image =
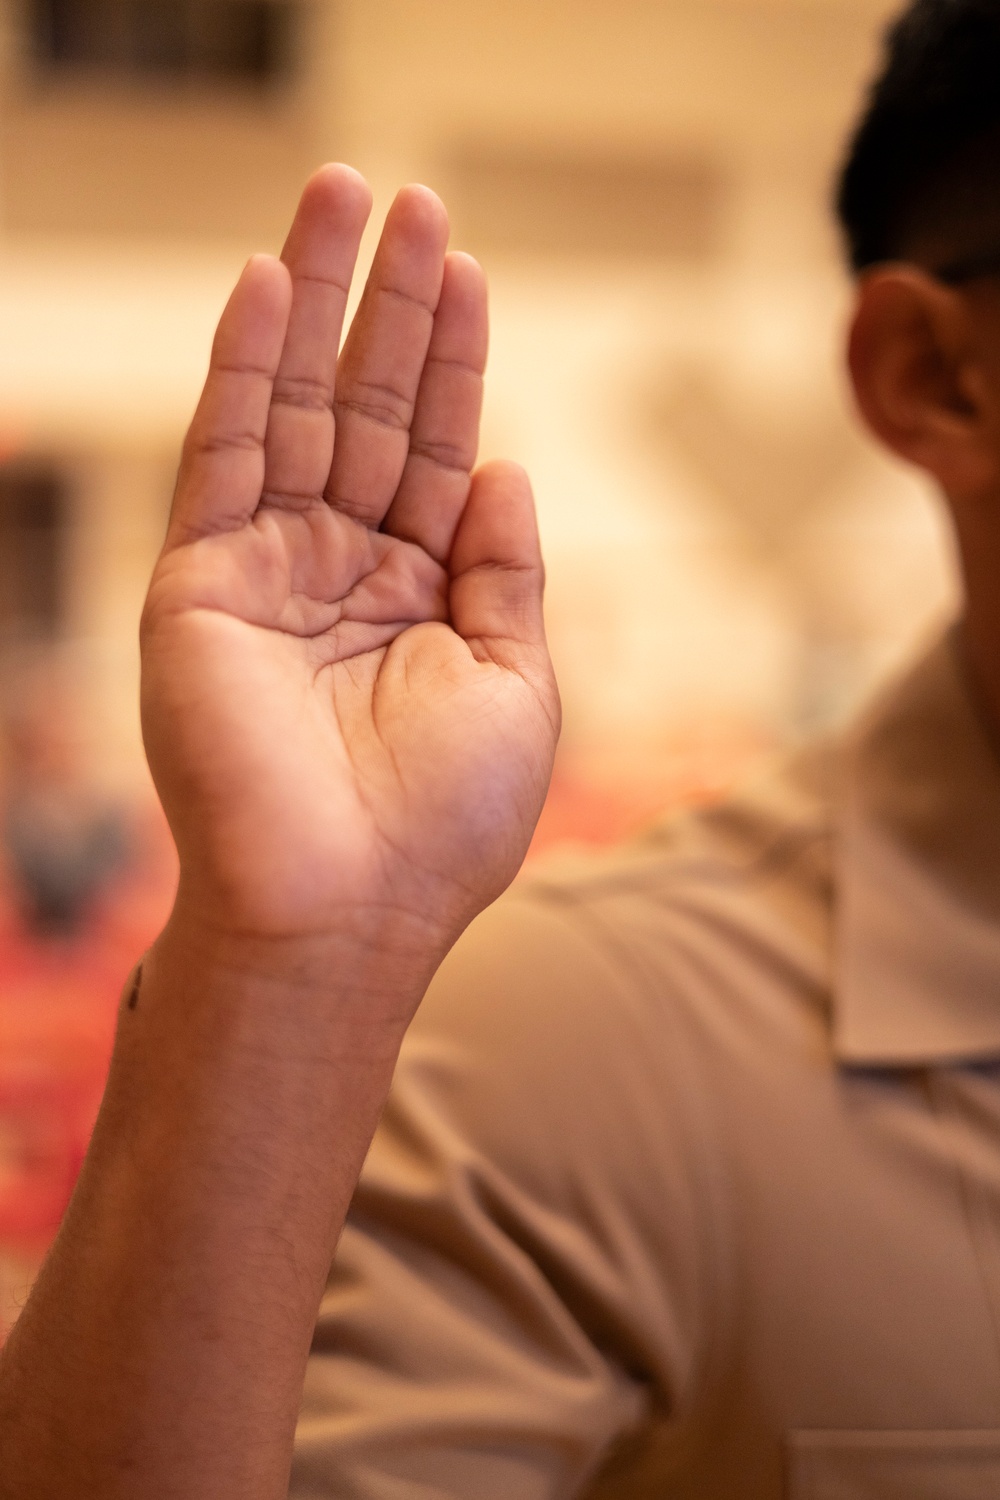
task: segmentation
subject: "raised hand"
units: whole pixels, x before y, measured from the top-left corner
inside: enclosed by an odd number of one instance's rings
[[[338,359],[345,302],[371,197],[362,179],[345,167],[326,167],[308,183],[280,261],[260,256],[249,262],[220,321],[205,389],[187,439],[166,543],[152,580],[143,619],[143,727],[149,761],[181,855],[180,909],[227,932],[281,940],[339,935],[382,945],[425,941],[442,952],[470,918],[502,890],[519,867],[544,796],[558,727],[558,700],[543,636],[541,567],[529,483],[514,465],[492,464],[474,473],[487,330],[484,276],[470,257],[446,253],[447,223],[441,202],[423,187],[404,188],[391,208],[360,306]]]

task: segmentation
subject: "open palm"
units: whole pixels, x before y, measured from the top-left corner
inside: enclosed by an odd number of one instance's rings
[[[485,287],[475,261],[446,253],[447,223],[440,202],[427,189],[405,188],[391,209],[359,309],[339,359],[337,354],[348,289],[370,200],[366,184],[346,167],[327,167],[309,181],[282,256],[251,260],[220,322],[205,390],[187,439],[167,540],[152,580],[143,621],[143,723],[149,761],[180,850],[183,892],[217,923],[267,936],[311,936],[353,929],[385,940],[416,923],[440,947],[506,885],[520,863],[544,796],[557,732],[558,700],[544,642],[541,609],[542,573],[529,486],[520,469],[496,463],[473,474],[486,347]]]

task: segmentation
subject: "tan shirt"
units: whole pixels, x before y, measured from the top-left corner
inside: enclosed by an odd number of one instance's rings
[[[997,1500],[1000,1495],[1000,766],[966,693],[951,641],[943,643],[839,746],[810,754],[717,811],[672,819],[623,852],[528,880],[482,917],[443,966],[409,1038],[322,1307],[306,1388],[292,1488],[296,1500],[561,1500],[568,1496],[844,1500]]]

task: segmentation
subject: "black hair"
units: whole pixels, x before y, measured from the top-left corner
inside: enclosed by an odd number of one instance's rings
[[[891,259],[914,259],[956,281],[985,270],[1000,270],[1000,0],[914,0],[885,33],[883,65],[870,89],[865,109],[853,135],[838,183],[836,206],[854,271]]]

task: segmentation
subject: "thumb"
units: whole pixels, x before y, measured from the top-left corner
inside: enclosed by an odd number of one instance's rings
[[[549,670],[542,607],[544,573],[530,481],[522,468],[505,460],[484,465],[475,475],[454,538],[449,563],[451,624],[477,658],[517,670],[542,665]]]

